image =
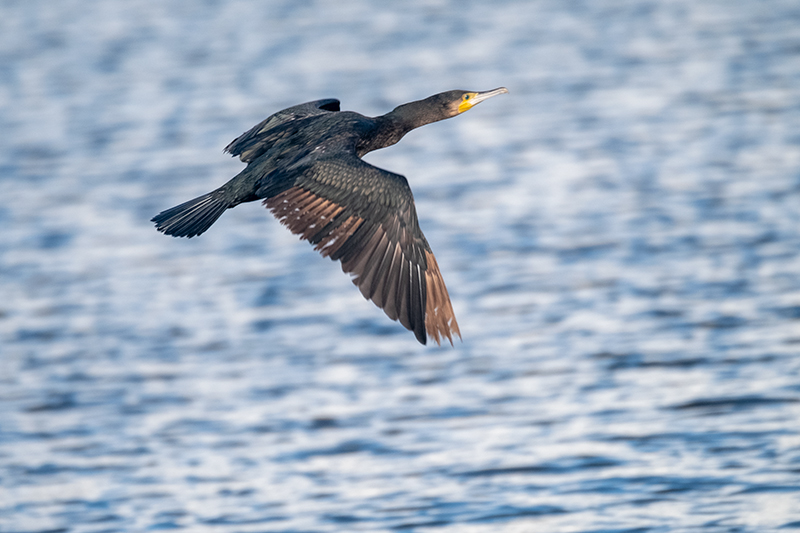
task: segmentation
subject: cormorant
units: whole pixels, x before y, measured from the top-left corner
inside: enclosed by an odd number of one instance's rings
[[[434,255],[419,226],[411,190],[405,177],[373,166],[361,159],[366,153],[395,144],[408,132],[423,125],[455,116],[491,97],[509,91],[502,87],[484,92],[454,90],[402,105],[382,116],[371,118],[354,112],[340,111],[340,102],[335,99],[323,99],[294,106],[276,113],[232,141],[224,150],[248,164],[240,173],[218,189],[160,213],[152,219],[158,230],[168,235],[190,238],[203,233],[228,209],[245,202],[260,200],[289,230],[307,240],[324,256],[341,261],[343,271],[353,275],[353,283],[391,318],[413,332],[420,343],[425,344],[429,334],[438,344],[441,338],[460,334],[447,291]]]

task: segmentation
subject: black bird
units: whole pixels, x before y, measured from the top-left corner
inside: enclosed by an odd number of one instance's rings
[[[453,90],[400,106],[382,116],[371,118],[350,111],[341,112],[338,99],[326,99],[302,104],[279,111],[232,141],[224,150],[248,164],[244,170],[218,189],[160,213],[152,219],[159,231],[178,237],[191,237],[202,234],[228,209],[245,202],[260,200],[289,230],[307,240],[324,256],[341,261],[343,271],[349,273],[365,298],[370,299],[389,316],[413,332],[420,343],[425,344],[429,334],[438,344],[442,336],[453,342],[452,334],[460,334],[447,291],[434,255],[419,226],[411,190],[405,177],[370,165],[361,159],[366,153],[395,144],[408,132],[423,125],[455,116],[491,97],[508,91],[502,88],[481,92]]]

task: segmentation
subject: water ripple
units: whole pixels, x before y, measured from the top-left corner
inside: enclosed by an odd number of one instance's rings
[[[255,532],[411,531],[612,533],[751,532],[800,529],[800,202],[800,42],[796,1],[708,2],[413,1],[404,4],[278,0],[63,2],[33,0],[0,6],[0,183],[0,531],[87,533],[159,530]],[[196,240],[169,239],[154,231],[148,219],[159,211],[216,187],[242,168],[220,148],[275,109],[328,96],[370,116],[452,87],[488,88],[503,84],[511,93],[460,117],[421,128],[390,149],[368,154],[368,161],[409,177],[422,226],[446,278],[464,338],[452,347],[424,346],[363,299],[340,269],[289,234],[257,204],[238,206]]]

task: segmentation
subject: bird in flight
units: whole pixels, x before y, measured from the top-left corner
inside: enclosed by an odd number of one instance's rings
[[[293,233],[308,241],[324,256],[338,261],[365,298],[370,299],[391,318],[413,332],[418,342],[425,344],[429,335],[438,343],[445,337],[453,344],[453,336],[460,333],[445,284],[433,253],[419,226],[412,193],[405,177],[376,167],[360,159],[367,153],[396,144],[407,132],[421,126],[458,115],[489,98],[509,91],[502,87],[484,92],[452,90],[399,106],[387,114],[373,118],[349,111],[340,111],[340,102],[335,99],[323,99],[294,106],[275,113],[231,142],[224,150],[248,165],[241,172],[216,190],[162,212],[152,218],[157,230],[172,236],[189,238],[202,234],[228,209],[245,202],[260,200]]]

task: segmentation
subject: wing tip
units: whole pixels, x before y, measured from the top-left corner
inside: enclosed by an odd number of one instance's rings
[[[440,345],[445,336],[454,347],[453,336],[456,335],[463,341],[446,287],[434,255],[429,251],[425,252],[428,267],[426,274],[427,295],[425,328],[430,336]]]

